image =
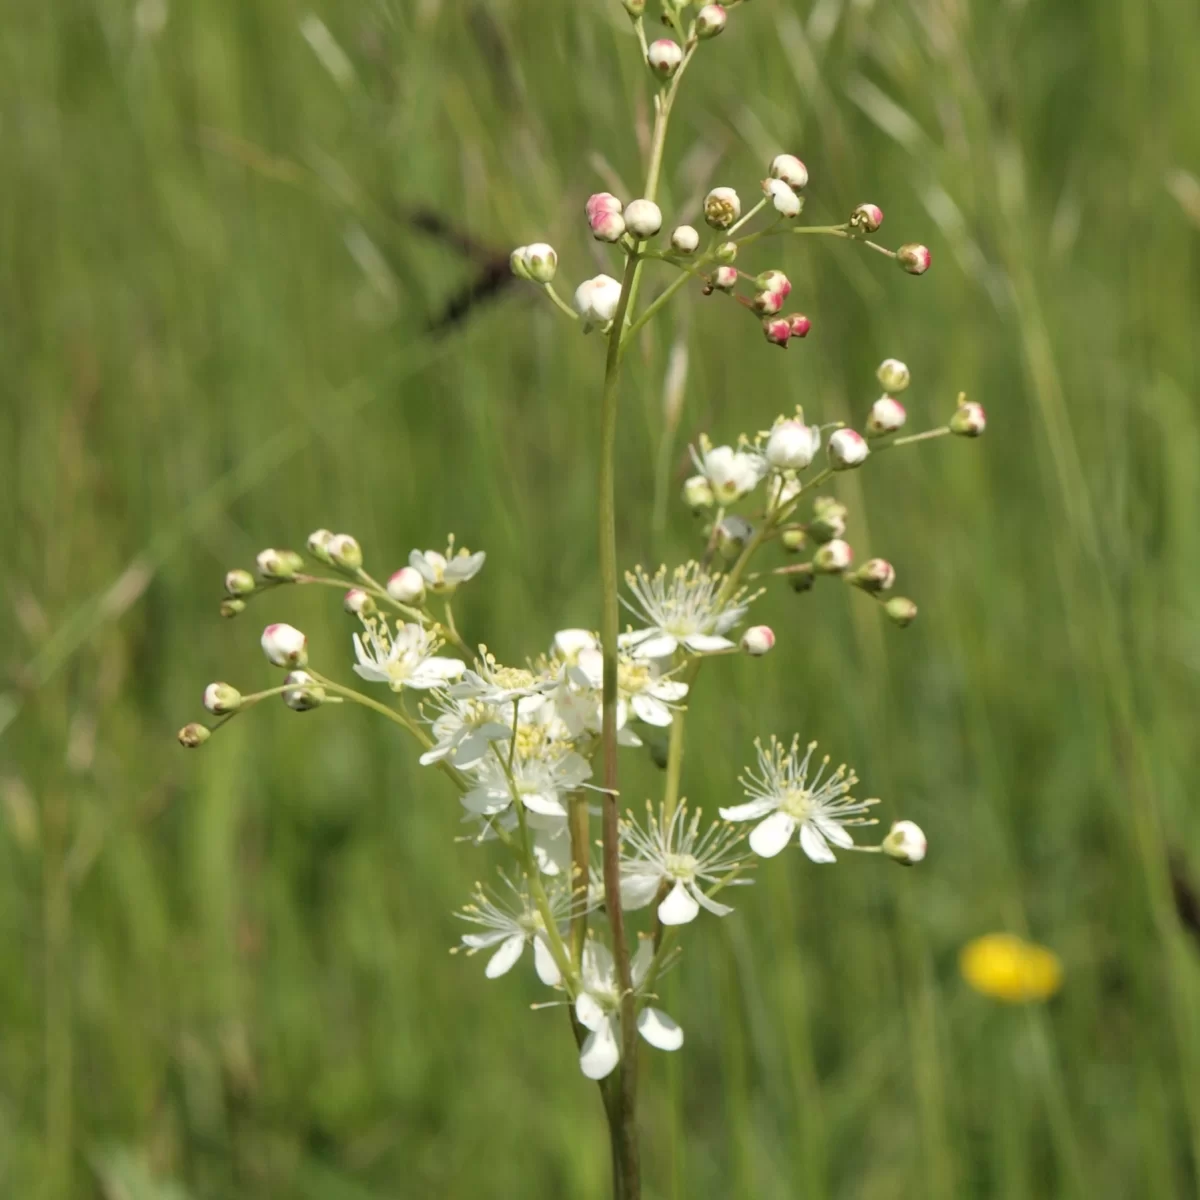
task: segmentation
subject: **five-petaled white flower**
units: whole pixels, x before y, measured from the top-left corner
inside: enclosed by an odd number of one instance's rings
[[[663,925],[682,925],[694,920],[702,907],[720,917],[734,910],[710,897],[704,890],[705,886],[750,882],[729,877],[745,865],[742,832],[727,824],[715,822],[701,832],[701,812],[690,813],[682,804],[666,823],[648,804],[645,828],[630,819],[622,824],[621,898],[624,909],[642,908],[654,900],[665,883],[670,887],[656,910]]]
[[[432,591],[437,594],[449,594],[454,592],[459,585],[471,579],[481,570],[486,558],[486,553],[482,551],[473,554],[462,548],[455,551],[452,538],[445,553],[429,550],[424,551],[414,550],[409,555],[409,565],[417,571]]]
[[[590,765],[582,756],[560,743],[547,743],[543,751],[536,754],[515,754],[511,765],[512,779],[510,784],[507,763],[496,754],[482,758],[473,769],[474,786],[461,796],[462,805],[469,811],[479,816],[495,816],[506,811],[512,803],[514,791],[525,811],[545,817],[566,819],[567,811],[561,795],[579,787],[592,773]]]
[[[489,703],[473,700],[461,700],[440,692],[435,694],[433,702],[439,712],[432,722],[435,745],[421,755],[419,761],[423,766],[446,760],[459,769],[469,768],[490,752],[492,742],[505,741],[512,737],[512,728],[507,722],[508,715]]]
[[[699,563],[691,562],[668,574],[664,566],[651,577],[640,567],[625,577],[637,606],[623,600],[627,608],[648,622],[649,628],[621,634],[620,644],[632,648],[635,657],[641,659],[665,658],[673,654],[680,644],[696,655],[734,649],[736,644],[724,636],[745,614],[751,599],[743,589],[726,598],[722,596],[722,577],[708,573]]]
[[[654,660],[635,658],[629,650],[621,650],[618,659],[618,693],[621,704],[627,703],[637,717],[648,724],[663,727],[669,726],[673,719],[673,710],[688,694],[688,684],[667,677]],[[573,667],[568,669],[568,677],[579,687],[597,691],[602,688],[603,656],[598,647],[587,647],[579,651]]]
[[[383,620],[369,620],[362,635],[354,634],[353,639],[357,660],[353,670],[367,681],[387,683],[394,691],[410,688],[421,690],[445,686],[447,682],[460,677],[466,666],[459,660],[435,656],[440,643],[436,637],[415,623],[400,624],[393,632]]]
[[[450,695],[459,699],[472,699],[495,705],[511,705],[515,702],[533,701],[532,705],[521,703],[522,712],[535,708],[542,702],[542,696],[557,687],[557,679],[550,675],[537,675],[526,669],[501,666],[483,646],[473,668],[467,668],[463,673],[461,680],[450,688]]]
[[[728,505],[752,491],[766,475],[768,467],[765,458],[755,450],[735,449],[727,445],[714,447],[706,435],[700,435],[698,452],[694,446],[689,448],[698,473],[708,480],[717,504]]]
[[[843,765],[825,777],[829,756],[824,758],[811,782],[807,775],[816,743],[810,743],[802,759],[798,756],[799,737],[786,747],[773,736],[767,748],[757,741],[758,773],[749,770],[740,778],[749,802],[719,810],[723,819],[734,821],[760,820],[748,838],[751,849],[761,857],[773,857],[782,851],[799,827],[799,843],[810,859],[821,864],[836,861],[829,843],[844,849],[854,849],[854,841],[844,826],[876,824],[875,819],[862,816],[878,799],[857,800],[848,794],[859,779]]]
[[[621,992],[611,951],[601,943],[589,941],[582,953],[582,990],[574,1002],[577,1020],[590,1032],[579,1052],[582,1073],[589,1078],[599,1080],[609,1075],[619,1062],[621,1050],[620,1023]],[[637,1031],[651,1046],[668,1051],[677,1050],[684,1043],[683,1031],[673,1019],[657,1008],[645,1006],[637,1016]],[[631,962],[632,981],[636,992],[644,982],[654,956],[653,943],[643,938]]]

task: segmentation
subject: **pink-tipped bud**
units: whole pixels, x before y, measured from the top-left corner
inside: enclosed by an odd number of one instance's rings
[[[820,546],[813,557],[812,564],[816,571],[828,574],[842,574],[851,566],[853,559],[852,550],[848,543],[841,539],[834,539]]]
[[[412,606],[420,606],[424,601],[426,594],[426,583],[420,572],[410,566],[406,566],[391,575],[386,586],[387,593],[399,603]]]
[[[292,668],[305,666],[307,662],[307,640],[302,632],[288,624],[273,624],[266,627],[262,635],[261,644],[264,654],[272,665]]]
[[[795,190],[801,190],[806,187],[809,179],[808,171],[804,163],[796,156],[789,154],[780,154],[773,159],[769,169],[769,175],[774,179],[780,180]]]
[[[186,748],[197,748],[203,745],[211,735],[211,731],[204,725],[197,723],[190,723],[178,731],[177,738],[180,744]]]
[[[861,233],[872,233],[877,231],[882,225],[884,218],[883,212],[877,205],[870,203],[865,203],[857,206],[852,213],[849,224],[852,230]]]
[[[764,181],[763,186],[763,191],[770,199],[777,213],[786,219],[791,219],[798,216],[802,208],[802,200],[791,187],[782,180],[772,178]]]
[[[648,199],[638,199],[631,202],[624,210],[624,217],[626,228],[634,237],[643,240],[658,233],[662,225],[662,214],[658,205]]]
[[[761,291],[756,294],[753,304],[755,311],[761,315],[774,316],[782,310],[786,297],[786,293],[773,291]]]
[[[815,426],[809,426],[796,419],[781,419],[776,421],[768,438],[765,450],[765,457],[769,465],[777,470],[803,470],[810,465],[820,446],[820,429]]]
[[[702,39],[715,37],[725,29],[727,17],[725,9],[720,4],[705,4],[696,15],[695,26],[696,36]]]
[[[691,226],[683,225],[673,230],[670,240],[671,248],[679,254],[688,255],[695,253],[699,244],[699,235],[696,229]]]
[[[900,266],[909,274],[918,275],[924,274],[929,268],[931,264],[931,252],[926,246],[918,244],[907,244],[900,247],[897,253],[897,260]]]
[[[343,609],[352,615],[361,616],[370,615],[376,611],[376,605],[372,596],[362,588],[352,588],[345,593],[343,600]]]
[[[786,349],[788,341],[792,335],[790,321],[785,317],[773,316],[765,318],[762,324],[765,337],[771,343]]]
[[[803,314],[795,313],[788,317],[792,337],[799,338],[805,338],[811,329],[811,322],[809,318]]]
[[[960,436],[975,437],[982,435],[986,428],[986,412],[978,402],[962,400],[950,420],[949,425],[952,433]]]
[[[731,293],[735,288],[739,277],[737,269],[731,266],[722,266],[717,269],[712,278],[712,285],[715,289]]]
[[[883,853],[901,865],[910,866],[920,862],[924,859],[927,849],[927,839],[920,827],[913,822],[901,819],[893,824],[881,847]]]
[[[775,636],[772,629],[765,625],[750,627],[744,633],[740,643],[741,650],[750,656],[762,656],[768,653],[775,645]]]
[[[203,705],[209,713],[219,716],[235,712],[242,704],[242,695],[239,690],[224,682],[209,683],[205,689],[203,697]]]
[[[849,429],[839,429],[829,437],[828,450],[830,463],[834,470],[850,469],[860,466],[869,455],[869,447],[865,439],[856,431]]]
[[[234,569],[226,573],[224,580],[224,587],[228,596],[237,598],[249,595],[255,591],[257,586],[254,577],[250,572],[243,569]]]
[[[899,360],[890,358],[883,361],[878,368],[876,374],[878,380],[888,393],[897,393],[907,389],[911,380],[909,369],[906,364]]]
[[[304,566],[303,559],[295,551],[266,548],[256,556],[256,564],[259,577],[266,581],[287,581],[293,579]]]
[[[363,561],[363,553],[360,545],[352,535],[346,534],[336,534],[327,545],[327,551],[334,565],[344,570],[353,572],[361,568]]]
[[[677,43],[670,39],[660,39],[650,44],[647,53],[647,63],[656,74],[663,78],[670,78],[678,70],[683,57],[682,49]]]
[[[900,429],[906,422],[906,411],[903,405],[893,397],[884,395],[874,402],[867,419],[866,426],[868,436],[877,437],[892,433]]]
[[[759,275],[755,280],[756,288],[763,291],[780,292],[785,297],[791,293],[792,286],[787,276],[781,270],[773,269]]]
[[[736,191],[728,187],[718,187],[710,191],[704,201],[705,220],[712,227],[718,229],[727,229],[737,221],[741,214],[741,201]]]
[[[871,558],[856,570],[851,578],[851,582],[865,591],[875,593],[890,590],[895,583],[895,570],[891,563],[881,558]]]
[[[585,210],[591,232],[596,239],[607,242],[617,242],[625,232],[622,201],[610,193],[598,193],[591,196],[586,203]]]
[[[901,627],[905,627],[912,623],[916,618],[918,610],[916,605],[911,599],[904,597],[894,597],[886,601],[885,610],[887,616],[892,622]]]

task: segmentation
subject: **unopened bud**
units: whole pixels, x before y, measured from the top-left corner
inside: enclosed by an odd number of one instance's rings
[[[644,15],[646,0],[622,0],[623,5],[629,15],[634,18]]]
[[[741,214],[741,202],[736,191],[728,187],[719,187],[710,191],[704,201],[705,220],[712,227],[718,229],[727,229],[737,221]]]
[[[764,334],[769,343],[785,348],[791,336],[791,324],[787,317],[771,316],[764,319],[762,323]]]
[[[239,598],[227,598],[221,604],[219,608],[219,612],[222,617],[227,619],[231,619],[241,614],[246,608],[246,602]]]
[[[723,558],[730,560],[737,558],[753,536],[754,530],[751,522],[738,515],[728,515],[723,520],[717,530],[716,544],[718,551]]]
[[[750,627],[744,633],[740,643],[741,650],[750,656],[761,656],[766,654],[775,646],[775,636],[771,628],[765,625]]]
[[[931,252],[926,246],[918,244],[907,244],[900,247],[897,253],[897,260],[902,269],[913,275],[920,275],[926,272],[931,264]]]
[[[807,185],[809,177],[804,163],[796,156],[789,154],[780,154],[775,157],[770,165],[769,174],[774,179],[780,180],[795,190],[801,190]]]
[[[636,238],[642,240],[653,236],[658,233],[662,225],[662,214],[658,205],[648,199],[637,199],[628,204],[624,211],[624,218],[627,230]]]
[[[530,278],[525,261],[525,256],[528,246],[518,246],[511,251],[509,261],[511,273],[518,278],[529,282]]]
[[[812,565],[816,571],[828,574],[842,574],[849,568],[853,560],[852,550],[848,543],[841,539],[833,539],[820,546],[814,555]]]
[[[908,366],[898,359],[889,358],[882,362],[876,372],[877,378],[886,391],[890,393],[897,393],[907,389],[910,383],[910,374]]]
[[[421,573],[411,566],[405,566],[390,576],[386,586],[387,593],[399,603],[412,606],[419,606],[425,601],[426,585]]]
[[[690,255],[695,252],[699,244],[699,234],[692,226],[683,225],[676,228],[671,235],[670,242],[672,249],[681,254]]]
[[[835,538],[841,538],[845,533],[848,510],[846,506],[828,495],[814,499],[813,512],[813,519],[808,526],[808,532],[816,541],[823,543]]]
[[[691,510],[696,511],[712,507],[715,501],[711,485],[705,475],[694,475],[686,480],[683,486],[682,494],[684,502]]]
[[[729,266],[722,266],[717,268],[712,278],[712,285],[715,289],[727,292],[731,292],[735,289],[739,276],[736,268]]]
[[[203,725],[198,723],[190,723],[179,730],[177,737],[180,744],[186,748],[197,748],[203,745],[211,735],[211,731]]]
[[[811,329],[811,322],[809,318],[803,314],[797,313],[792,313],[788,318],[790,328],[792,337],[799,338],[805,338]]]
[[[781,292],[761,291],[756,294],[753,304],[755,311],[761,315],[774,316],[780,312],[787,296]],[[790,334],[790,321],[789,323],[789,336]]]
[[[763,291],[781,292],[785,296],[789,295],[792,288],[790,281],[784,272],[777,269],[771,269],[757,276],[754,282],[757,289]]]
[[[866,427],[868,436],[881,436],[895,432],[906,423],[906,411],[903,405],[893,397],[885,395],[874,403],[867,418]]]
[[[927,841],[922,829],[912,821],[902,820],[893,824],[881,847],[883,853],[901,865],[910,866],[922,861],[926,855]]]
[[[893,597],[886,602],[885,609],[887,616],[892,622],[901,627],[909,626],[916,618],[918,610],[916,605],[912,600],[905,597]]]
[[[727,241],[718,245],[713,255],[719,263],[733,263],[736,259],[738,255],[738,244],[734,241]]]
[[[309,553],[320,561],[328,563],[330,561],[327,549],[329,543],[335,535],[330,531],[324,528],[313,531],[309,536],[306,543]]]
[[[802,528],[793,527],[784,530],[781,536],[781,543],[785,551],[791,553],[797,553],[804,549],[808,540],[806,533]]]
[[[820,445],[820,430],[814,426],[808,426],[798,419],[779,419],[775,424],[768,438],[765,450],[765,456],[768,463],[777,470],[803,470],[811,464]]]
[[[849,577],[849,581],[867,592],[876,593],[892,589],[895,581],[895,570],[891,563],[881,558],[872,558],[864,563]]]
[[[865,439],[856,431],[849,429],[839,429],[830,436],[828,447],[830,463],[834,470],[850,469],[862,465],[869,453],[869,447]]]
[[[257,570],[261,579],[269,581],[285,581],[293,579],[298,571],[305,566],[300,555],[293,551],[268,548],[260,552],[256,558]]]
[[[269,662],[276,666],[285,667],[303,667],[307,662],[307,647],[305,634],[288,624],[273,624],[266,627],[261,638],[261,646]]]
[[[224,580],[224,587],[227,594],[231,597],[242,597],[252,594],[256,589],[256,582],[253,576],[249,571],[242,569],[233,569],[226,573]]]
[[[650,44],[647,53],[647,63],[656,74],[663,78],[670,78],[679,67],[683,56],[682,50],[678,44],[670,39],[660,39]]]
[[[346,534],[337,534],[330,540],[327,549],[333,564],[347,571],[357,571],[363,564],[363,555],[360,545],[352,535]]]
[[[622,215],[623,207],[622,202],[615,196],[610,193],[598,193],[590,196],[585,206],[586,217],[593,235],[597,240],[613,243],[619,240],[625,232],[625,222]]]
[[[214,715],[225,715],[236,711],[242,705],[242,694],[231,685],[221,682],[215,682],[209,684],[205,689],[203,697],[203,705],[208,712]]]
[[[602,274],[584,282],[575,290],[574,303],[584,321],[585,329],[594,324],[606,324],[613,319],[619,305],[621,296],[621,284],[611,277]]]
[[[786,219],[792,219],[800,214],[802,207],[802,200],[789,185],[781,180],[772,178],[764,181],[763,188],[765,194],[769,197],[776,212]]]
[[[796,593],[801,594],[811,590],[815,582],[815,574],[811,563],[800,563],[776,569],[773,573],[787,578],[790,585]]]
[[[289,672],[285,682],[289,688],[282,693],[282,698],[287,707],[298,712],[308,711],[321,705],[326,700],[326,693],[307,672],[300,670]]]
[[[975,437],[982,435],[986,428],[986,414],[982,406],[976,402],[961,400],[949,423],[952,433],[960,436]]]
[[[720,4],[705,4],[697,13],[695,21],[695,32],[697,37],[704,39],[715,37],[724,30],[727,18],[725,9]]]
[[[873,233],[881,227],[884,217],[882,210],[877,205],[870,203],[865,203],[857,206],[852,213],[849,224],[852,230],[861,233]]]
[[[522,261],[528,278],[540,284],[550,283],[556,275],[558,261],[556,252],[552,246],[544,243],[535,243],[523,248]]]
[[[361,588],[352,588],[345,593],[343,600],[343,607],[346,612],[358,616],[372,615],[376,610],[375,600],[368,592]]]

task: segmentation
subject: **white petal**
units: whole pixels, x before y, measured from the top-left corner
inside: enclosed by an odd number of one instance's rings
[[[850,850],[855,844],[852,837],[844,827],[835,821],[827,818],[816,818],[814,823],[821,834],[830,842],[839,847]]]
[[[773,800],[761,798],[735,806],[719,808],[719,813],[722,818],[729,821],[742,821],[755,820],[775,810],[776,805]]]
[[[824,838],[814,824],[806,822],[801,826],[800,837],[800,843],[807,856],[816,863],[831,863],[836,861],[835,857]]]
[[[465,664],[460,660],[435,656],[425,660],[419,669],[420,673],[427,674],[440,679],[446,679],[457,678],[462,675],[465,669]]]
[[[652,629],[644,629],[627,631],[618,635],[618,645],[623,648],[637,645],[649,637],[654,635],[655,631]]]
[[[745,615],[748,610],[748,606],[740,606],[733,609],[728,610],[719,617],[715,625],[715,631],[720,634],[725,633],[739,622]]]
[[[489,815],[504,811],[509,806],[510,800],[506,793],[495,792],[485,786],[473,789],[463,794],[460,801],[468,811],[481,815]]]
[[[698,915],[699,905],[689,892],[682,881],[677,881],[668,895],[657,908],[658,915],[663,924],[670,926],[689,923]]]
[[[638,717],[649,724],[661,727],[669,726],[672,722],[673,715],[670,709],[660,700],[646,693],[639,693],[632,698],[631,703],[633,710]]]
[[[733,647],[734,643],[723,637],[713,635],[693,634],[683,639],[685,646],[695,654],[706,654],[729,649]]]
[[[622,874],[620,889],[622,908],[629,910],[639,909],[649,904],[655,898],[662,877],[660,873],[650,866],[643,870],[630,869]]]
[[[619,728],[617,740],[619,745],[636,748],[643,745],[642,741],[632,729],[628,728]]]
[[[654,634],[638,643],[634,651],[635,658],[642,659],[663,658],[673,654],[677,648],[679,642],[673,635],[665,633]]]
[[[733,911],[732,907],[720,903],[706,895],[698,885],[693,885],[692,893],[698,903],[711,913],[719,917],[727,915]]]
[[[462,936],[461,940],[464,945],[473,949],[485,948],[496,944],[511,935],[504,931],[491,931],[486,933],[474,934],[466,934]]]
[[[452,762],[455,766],[464,769],[475,765],[486,755],[490,752],[490,740],[500,740],[484,736],[483,730],[469,733],[454,750]]]
[[[585,1041],[580,1053],[580,1064],[583,1074],[592,1080],[599,1080],[609,1075],[619,1062],[619,1049],[612,1020],[606,1017]]]
[[[582,956],[582,971],[585,987],[590,987],[603,992],[612,991],[616,988],[615,967],[612,955],[607,946],[594,940],[589,940],[585,945]]]
[[[419,761],[420,765],[430,765],[440,761],[448,756],[454,748],[452,745],[444,744],[435,746],[420,756]],[[459,765],[470,765],[460,763]]]
[[[353,667],[354,672],[364,679],[370,682],[377,682],[390,683],[390,678],[385,671],[372,664],[355,664]]]
[[[635,987],[640,986],[647,974],[655,956],[653,940],[649,938],[640,938],[638,946],[632,957],[631,964],[631,978]]]
[[[525,943],[525,938],[523,934],[514,934],[505,940],[489,961],[485,973],[488,978],[496,978],[502,976],[510,970],[521,956]]]
[[[580,1024],[585,1028],[591,1031],[597,1030],[606,1018],[605,1012],[598,1002],[587,992],[581,992],[575,1002],[575,1015]]]
[[[795,820],[785,812],[779,811],[767,817],[754,828],[749,837],[749,844],[754,853],[765,858],[774,857],[782,851],[791,838],[796,826]]]
[[[548,986],[557,986],[561,981],[561,974],[548,943],[542,935],[538,933],[533,940],[534,958],[536,971],[541,981]]]
[[[556,793],[552,792],[544,793],[526,793],[521,796],[524,806],[529,811],[546,816],[565,817],[567,813]]]
[[[638,1015],[637,1024],[639,1034],[651,1045],[662,1050],[671,1051],[679,1049],[683,1045],[684,1037],[682,1029],[671,1017],[661,1010],[648,1006]]]
[[[665,679],[654,682],[647,690],[650,695],[667,702],[676,702],[683,699],[688,693],[688,684],[674,680]]]

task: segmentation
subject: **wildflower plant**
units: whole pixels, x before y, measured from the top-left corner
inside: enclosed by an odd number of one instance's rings
[[[822,488],[881,453],[948,434],[975,438],[986,428],[984,409],[962,397],[944,425],[904,436],[909,369],[890,357],[876,371],[882,395],[863,406],[861,431],[800,411],[779,415],[770,428],[719,444],[702,434],[691,450],[695,473],[683,486],[683,504],[705,517],[694,560],[678,566],[632,567],[621,590],[616,540],[614,448],[622,367],[633,340],[688,286],[759,321],[766,342],[786,349],[814,327],[806,314],[788,310],[792,283],[770,260],[752,272],[743,266],[779,238],[824,236],[864,248],[916,276],[929,269],[930,252],[914,242],[892,250],[873,240],[884,221],[880,207],[865,202],[833,226],[801,224],[809,173],[797,155],[782,151],[771,161],[752,204],[730,185],[714,185],[703,201],[707,238],[691,225],[666,223],[657,196],[669,121],[689,67],[745,7],[662,0],[661,19],[674,36],[647,43],[644,0],[623,0],[654,96],[655,121],[641,197],[593,194],[583,212],[593,238],[609,247],[613,271],[582,280],[569,303],[555,288],[560,255],[542,241],[512,251],[512,271],[539,289],[567,320],[603,341],[597,510],[601,567],[596,629],[561,628],[539,657],[511,666],[466,639],[455,624],[454,595],[487,569],[484,551],[415,549],[386,580],[369,572],[356,538],[319,529],[306,540],[307,554],[267,548],[254,569],[228,572],[222,613],[232,617],[284,586],[344,588],[343,608],[356,627],[342,651],[367,690],[352,688],[312,661],[306,635],[289,625],[269,624],[261,637],[264,656],[287,675],[274,687],[246,694],[226,682],[207,686],[203,705],[214,720],[181,729],[181,744],[197,748],[230,721],[273,696],[298,713],[346,701],[367,707],[397,726],[424,764],[457,793],[473,844],[509,859],[499,888],[479,887],[461,912],[465,954],[486,951],[488,979],[530,963],[555,1002],[569,1006],[582,1074],[599,1081],[612,1137],[615,1194],[625,1200],[642,1195],[636,1122],[639,1040],[666,1052],[683,1047],[683,1027],[656,1005],[656,981],[679,957],[681,932],[698,920],[727,918],[734,890],[752,883],[757,862],[798,846],[813,864],[830,864],[843,852],[871,852],[911,866],[926,855],[925,835],[911,821],[898,821],[879,842],[857,843],[878,800],[858,796],[858,776],[794,737],[760,740],[738,786],[731,774],[718,820],[690,807],[682,797],[685,719],[706,661],[732,655],[767,656],[776,642],[770,627],[745,623],[768,585],[808,591],[819,579],[844,584],[881,605],[891,623],[906,627],[918,614],[913,600],[893,593],[897,571],[882,557],[857,561],[845,537],[847,508]],[[663,793],[639,817],[621,803],[619,749],[642,746],[641,726],[668,730]],[[621,631],[622,605],[632,621]]]

